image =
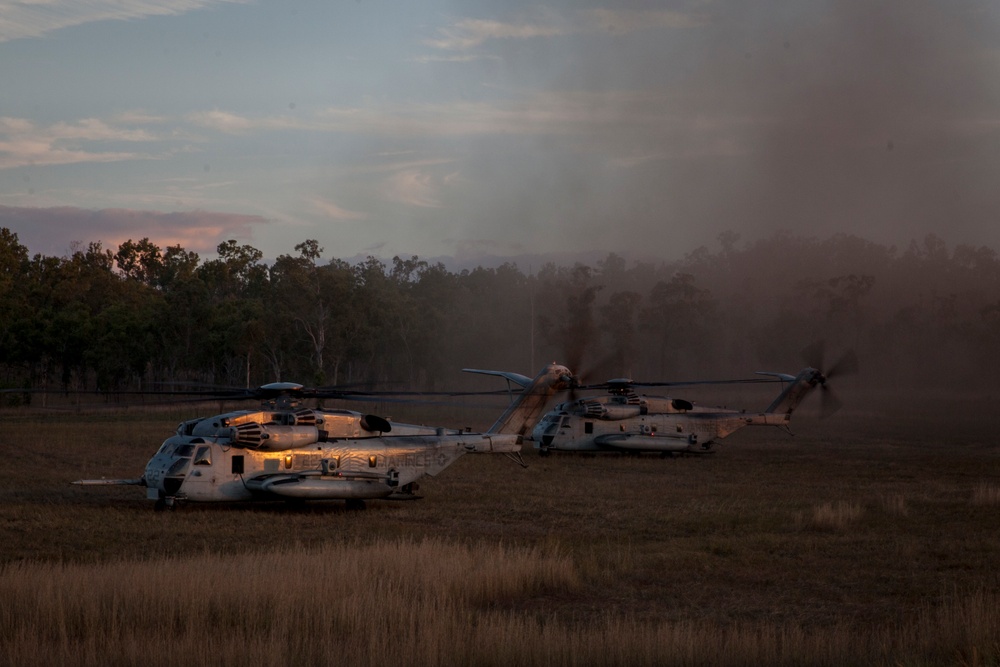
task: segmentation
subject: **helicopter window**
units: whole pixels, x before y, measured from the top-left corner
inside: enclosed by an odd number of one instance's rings
[[[210,447],[206,446],[198,448],[197,452],[194,458],[194,465],[211,466],[211,458]]]
[[[377,456],[373,455],[369,457],[369,467],[373,468],[377,466]]]
[[[584,426],[584,430],[586,434],[592,434],[594,430],[594,426],[593,422],[585,422]]]
[[[570,417],[565,415],[562,419],[561,426],[565,428],[569,427],[570,425]]]
[[[194,452],[194,446],[189,444],[178,446],[173,453],[174,456],[187,458],[192,456]]]
[[[244,470],[244,455],[234,455],[231,460],[232,466],[232,474],[243,474]]]

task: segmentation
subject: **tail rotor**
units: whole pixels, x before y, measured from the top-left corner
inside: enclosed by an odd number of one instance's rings
[[[825,341],[820,340],[809,345],[802,351],[803,357],[808,365],[817,370],[816,382],[821,388],[821,417],[825,418],[837,412],[843,405],[842,401],[836,396],[832,389],[827,383],[834,376],[841,377],[858,373],[859,369],[859,362],[856,354],[853,350],[849,350],[834,363],[828,367],[824,366],[825,348]]]

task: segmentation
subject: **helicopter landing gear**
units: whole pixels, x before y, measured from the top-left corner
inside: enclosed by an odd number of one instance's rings
[[[154,507],[154,511],[160,512],[169,510],[170,511],[176,510],[180,505],[179,499],[172,497],[167,497],[165,498],[160,498],[155,501]]]
[[[346,509],[349,511],[358,511],[366,509],[366,502],[362,499],[352,498],[345,501],[346,505]]]
[[[543,448],[539,448],[539,452],[538,452],[540,457],[547,457],[551,455],[551,451],[546,447],[541,447]]]

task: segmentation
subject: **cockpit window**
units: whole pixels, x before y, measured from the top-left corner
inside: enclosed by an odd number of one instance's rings
[[[561,426],[564,427],[569,427],[570,425],[570,416],[566,416],[562,418],[562,422]]]
[[[194,465],[209,466],[211,465],[211,451],[209,446],[203,446],[198,448],[197,452],[194,458]]]
[[[173,454],[174,456],[187,458],[192,456],[194,450],[194,446],[189,444],[185,444],[177,447]]]

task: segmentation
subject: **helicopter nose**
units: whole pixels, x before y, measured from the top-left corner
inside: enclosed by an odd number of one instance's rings
[[[551,446],[554,440],[554,436],[558,431],[561,425],[557,422],[552,422],[547,424],[544,430],[541,434],[540,441],[543,446],[547,447]]]
[[[184,481],[186,469],[190,463],[190,459],[178,459],[168,468],[163,479],[163,489],[167,496],[174,496],[179,492],[180,488]]]
[[[187,467],[190,463],[190,459],[165,456],[157,456],[147,464],[145,475],[148,489],[154,489],[164,496],[172,496],[177,494],[185,479]]]

